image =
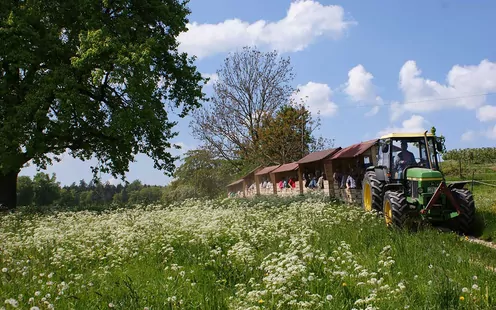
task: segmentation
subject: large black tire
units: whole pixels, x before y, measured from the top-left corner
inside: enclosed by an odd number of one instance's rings
[[[377,175],[376,177],[375,171],[367,171],[364,176],[362,184],[362,206],[366,211],[370,211],[374,210],[382,212],[383,198],[383,191],[384,183],[378,180]],[[366,188],[368,187],[371,190],[368,194]],[[367,201],[367,194],[369,199],[371,199]]]
[[[458,202],[461,210],[461,214],[456,217],[452,219],[452,229],[461,233],[467,235],[471,232],[472,226],[475,216],[475,204],[473,196],[471,192],[467,189],[452,189],[452,193],[454,197]]]
[[[410,209],[406,198],[402,192],[391,191],[387,191],[384,196],[383,209],[384,217],[387,225],[391,227],[398,228],[405,228],[408,219],[410,215]]]

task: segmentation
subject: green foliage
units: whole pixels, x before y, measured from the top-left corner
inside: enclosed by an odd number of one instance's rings
[[[155,167],[170,175],[174,168],[170,139],[177,135],[173,130],[176,122],[170,120],[167,110],[177,110],[180,117],[184,117],[193,109],[197,108],[204,97],[202,86],[204,80],[187,54],[178,53],[176,36],[186,30],[187,16],[190,12],[184,1],[145,0],[138,1],[120,0],[111,1],[91,0],[71,1],[47,0],[43,1],[3,1],[0,7],[0,124],[0,175],[12,171],[18,172],[24,163],[32,161],[43,169],[52,161],[48,154],[60,155],[68,149],[74,157],[86,160],[94,156],[99,161],[95,171],[109,172],[115,176],[124,174],[136,154],[144,153],[153,158]]]
[[[165,190],[163,197],[164,201],[171,202],[183,200],[187,198],[197,198],[201,197],[214,198],[224,194],[226,190],[225,187],[240,171],[237,169],[226,160],[215,157],[209,150],[199,149],[186,152],[183,162],[174,174],[174,179]]]
[[[482,148],[475,148],[455,149],[447,151],[443,156],[443,160],[460,160],[464,162],[468,162],[472,164],[496,164],[496,147],[484,147]]]
[[[135,191],[131,190],[129,195],[128,202],[134,204],[149,204],[153,203],[158,202],[161,200],[163,193],[164,188],[157,186],[147,186]]]
[[[55,173],[50,177],[47,173],[40,172],[35,175],[33,179],[34,195],[34,204],[41,207],[50,205],[57,201],[60,197],[60,191],[59,184],[56,180]]]
[[[23,206],[27,206],[32,204],[34,200],[34,195],[35,195],[33,182],[30,177],[26,176],[19,176],[17,182],[17,197],[18,205]]]
[[[284,105],[279,109],[274,117],[270,115],[265,115],[262,120],[262,125],[258,131],[258,147],[253,154],[261,165],[280,164],[296,161],[307,155],[311,151],[310,147],[316,148],[319,142],[312,134],[319,124],[312,117],[311,112],[302,104],[298,105]]]
[[[69,186],[60,187],[55,175],[50,176],[41,172],[34,176],[33,180],[27,176],[21,176],[18,178],[17,195],[20,206],[30,206],[32,211],[45,211],[47,206],[60,209],[66,208],[79,209],[95,206],[100,206],[110,208],[112,204],[122,205],[131,204],[151,204],[160,202],[164,192],[164,187],[143,185],[138,179],[124,186],[120,184],[116,186],[102,183],[97,180],[93,180],[88,184],[82,179],[77,186],[75,183]]]

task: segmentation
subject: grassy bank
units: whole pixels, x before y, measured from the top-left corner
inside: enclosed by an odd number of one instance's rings
[[[0,295],[7,309],[13,304],[23,308],[35,306],[40,308],[85,309],[107,308],[126,309],[354,309],[466,309],[495,309],[496,273],[487,269],[494,266],[495,251],[463,240],[457,235],[426,230],[413,234],[392,231],[384,227],[382,220],[357,208],[331,204],[322,198],[308,198],[264,199],[252,201],[188,201],[173,207],[157,206],[116,210],[101,213],[87,212],[61,212],[51,215],[14,214],[2,217],[0,225],[0,269]]]

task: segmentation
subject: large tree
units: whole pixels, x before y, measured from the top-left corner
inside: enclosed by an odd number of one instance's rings
[[[136,154],[145,153],[154,159],[154,166],[170,176],[174,170],[174,158],[169,152],[176,122],[170,120],[168,112],[174,112],[183,118],[205,98],[202,89],[204,80],[193,64],[194,58],[177,51],[178,44],[176,37],[187,29],[188,1],[170,0],[40,0],[20,1],[6,0],[0,7],[0,204],[13,208],[16,203],[16,181],[18,173],[24,164],[31,161],[42,169],[52,162],[49,154],[60,155],[68,149],[73,156],[85,160],[95,156],[99,163],[93,170],[110,173],[115,177],[124,175]]]
[[[214,82],[213,87],[214,93],[210,104],[194,112],[191,124],[194,136],[203,142],[205,147],[227,160],[234,161],[250,157],[254,147],[258,144],[260,130],[264,117],[273,116],[280,107],[288,103],[295,89],[291,86],[294,76],[289,58],[279,57],[277,51],[267,52],[262,52],[253,47],[246,47],[239,51],[230,53],[221,67],[217,72],[218,80]]]
[[[320,125],[320,118],[314,118],[302,102],[296,102],[293,95],[299,91],[291,86],[294,76],[289,58],[281,58],[276,51],[262,52],[254,47],[246,47],[241,50],[230,54],[217,72],[218,78],[213,85],[214,92],[211,103],[194,112],[191,124],[194,136],[204,143],[203,147],[213,152],[214,155],[224,158],[242,169],[247,167],[275,163],[284,163],[302,158],[310,152],[318,150],[330,145],[331,140],[314,137],[314,132]]]

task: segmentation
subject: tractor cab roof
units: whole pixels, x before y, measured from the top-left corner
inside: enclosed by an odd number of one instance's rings
[[[390,133],[382,136],[380,139],[386,139],[405,138],[419,138],[424,137],[424,133],[422,132],[414,132],[410,133]],[[434,137],[434,135],[432,133],[428,132],[427,135],[427,137]]]

